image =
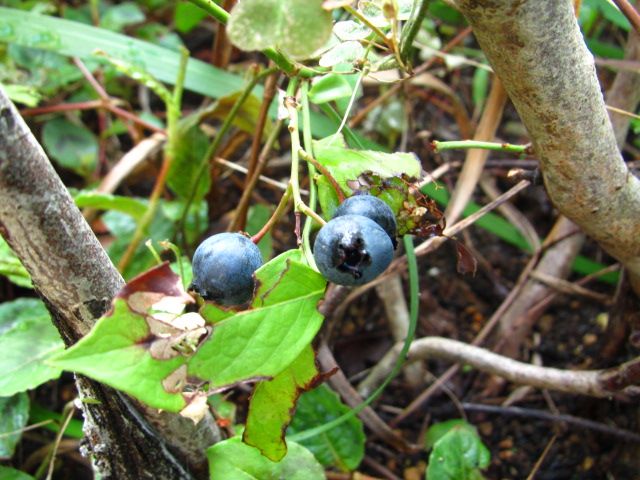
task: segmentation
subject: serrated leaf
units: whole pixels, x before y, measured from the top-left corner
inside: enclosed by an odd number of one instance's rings
[[[71,170],[85,177],[94,170],[97,161],[98,147],[98,142],[94,134],[89,130],[83,126],[77,125],[63,118],[56,118],[46,122],[43,128],[43,145],[51,157],[59,164],[63,167]]]
[[[275,462],[279,461],[287,454],[287,445],[284,438],[285,431],[291,420],[298,398],[302,392],[309,389],[318,378],[319,374],[315,361],[315,354],[310,344],[286,369],[269,381],[260,382],[256,385],[249,404],[249,410],[243,437],[244,442],[259,449],[263,455]]]
[[[425,438],[427,448],[431,445],[433,449],[429,457],[429,462],[426,474],[427,480],[477,480],[483,478],[479,470],[488,466],[490,462],[490,452],[482,442],[474,426],[463,420],[452,420],[431,426]]]
[[[300,253],[286,252],[262,267],[256,273],[258,288],[250,309],[236,313],[210,305],[201,312],[204,318],[215,322],[212,335],[200,348],[189,363],[189,373],[210,382],[213,388],[228,386],[237,382],[272,378],[290,365],[311,342],[321,325],[323,317],[317,310],[317,305],[324,293],[326,281],[321,275],[309,267],[290,258]]]
[[[29,274],[13,251],[4,239],[5,238],[0,237],[0,275],[6,276],[10,281],[19,286],[26,288],[33,288]]]
[[[21,437],[20,430],[26,426],[29,416],[29,398],[27,394],[23,392],[10,396],[0,396],[0,459],[8,459],[13,456],[14,450]]]
[[[237,3],[230,13],[227,29],[230,40],[239,48],[246,51],[261,50],[272,47],[281,49],[284,53],[296,59],[303,59],[308,57],[324,45],[331,35],[332,23],[331,13],[322,8],[322,0],[244,0]]]
[[[257,480],[278,480],[282,479],[291,480],[322,480],[326,478],[322,467],[310,452],[300,445],[294,442],[289,442],[288,454],[279,462],[273,462],[265,457],[256,449],[243,443],[239,436],[218,443],[207,449],[210,479]]]
[[[145,317],[131,310],[124,299],[117,299],[110,314],[101,318],[93,328],[90,333],[73,346],[50,360],[50,364],[63,369],[78,372],[132,395],[152,407],[176,412],[185,407],[186,402],[180,393],[168,393],[162,382],[186,362],[185,357],[179,355],[168,359],[155,359],[149,351],[150,329]]]
[[[344,471],[353,471],[358,467],[364,455],[365,436],[361,420],[355,416],[347,421],[332,429],[320,435],[299,442],[309,449],[320,462],[326,467],[332,466]],[[302,395],[299,400],[294,418],[289,429],[289,433],[301,432],[333,420],[351,410],[347,405],[343,404],[337,394],[324,384],[319,387]]]
[[[57,331],[52,323],[48,312],[40,300],[23,298],[4,303],[0,307],[0,351],[4,352],[0,357],[0,396],[10,396],[22,391],[34,388],[45,382],[58,377],[61,369],[45,364],[46,360],[63,350],[64,345]]]

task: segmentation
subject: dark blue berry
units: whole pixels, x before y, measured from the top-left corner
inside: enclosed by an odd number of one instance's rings
[[[259,249],[250,239],[239,233],[220,233],[212,236],[203,241],[196,250],[192,260],[193,280],[190,288],[206,300],[212,301],[221,305],[242,305],[251,299],[255,285],[253,274],[263,263]]]
[[[320,229],[314,243],[314,256],[318,269],[329,281],[342,285],[352,286],[365,284],[372,280],[384,271],[390,263],[393,257],[393,246],[389,235],[374,221],[364,216],[358,215],[342,215],[331,220]]]
[[[343,201],[335,211],[334,218],[345,215],[361,215],[371,219],[383,228],[387,233],[391,239],[395,247],[396,243],[395,240],[397,228],[396,220],[393,212],[389,206],[383,201],[377,197],[367,194],[363,194],[350,197]]]

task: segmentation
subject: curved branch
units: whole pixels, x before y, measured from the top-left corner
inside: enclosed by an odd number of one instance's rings
[[[597,397],[609,397],[617,394],[640,395],[640,357],[615,368],[603,370],[576,371],[537,366],[513,360],[485,349],[454,340],[438,337],[424,337],[413,342],[409,352],[408,362],[431,359],[438,359],[467,364],[481,371],[499,376],[515,383],[570,393],[587,395]],[[358,390],[361,395],[365,395],[390,371],[400,351],[401,344],[396,344],[370,373],[365,382],[361,383]]]
[[[619,152],[597,79],[593,57],[585,45],[569,1],[542,2],[535,0],[459,0],[455,3],[471,24],[480,45],[503,84],[530,135],[541,166],[547,191],[555,206],[593,238],[610,254],[622,262],[637,278],[640,273],[640,181],[629,172]]]

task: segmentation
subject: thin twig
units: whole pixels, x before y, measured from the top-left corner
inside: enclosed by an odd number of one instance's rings
[[[634,7],[626,0],[612,0],[629,21],[635,30],[640,34],[640,15]]]
[[[512,406],[506,407],[469,403],[462,403],[464,410],[501,414],[512,416],[521,416],[554,422],[560,422],[596,431],[630,441],[636,442],[640,442],[640,434],[611,426],[590,420],[566,414],[554,414],[549,412]]]

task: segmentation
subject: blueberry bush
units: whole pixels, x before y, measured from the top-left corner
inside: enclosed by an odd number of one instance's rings
[[[478,272],[477,250],[466,247],[460,232],[475,223],[543,264],[548,250],[564,245],[573,221],[628,271],[630,288],[638,292],[640,186],[624,164],[576,18],[589,40],[596,37],[594,23],[607,21],[608,33],[629,30],[628,20],[607,2],[495,2],[493,10],[475,1],[377,0],[344,1],[286,0],[95,2],[56,5],[48,2],[7,1],[0,4],[0,204],[0,273],[24,296],[0,305],[0,343],[9,354],[0,359],[0,453],[2,478],[110,478],[343,479],[361,470],[391,478],[403,473],[435,480],[481,479],[493,459],[477,428],[463,418],[435,423],[412,440],[388,426],[376,403],[408,362],[432,358],[456,362],[532,387],[621,400],[637,394],[637,357],[619,357],[605,368],[575,372],[512,361],[534,326],[501,326],[505,345],[495,345],[496,354],[478,347],[500,318],[497,314],[472,342],[458,342],[433,335],[416,339],[426,269],[419,269],[418,258],[449,242],[456,252],[442,256],[460,278]],[[327,341],[350,299],[404,278],[407,291],[394,296],[407,320],[356,391],[337,365]],[[506,207],[508,222],[489,211],[536,183],[541,171],[546,201],[563,214],[544,246],[529,221]],[[506,193],[481,208],[470,200],[490,150],[517,157],[513,164],[536,166],[512,171]],[[56,432],[52,450],[35,470],[15,450],[29,448],[23,430],[41,426]],[[507,97],[511,99],[532,144],[493,142]],[[549,270],[560,277],[572,271],[614,282],[620,278],[573,246],[565,267]],[[54,460],[63,437],[84,437],[83,452],[92,462],[81,475]],[[37,405],[52,380],[78,389],[58,413]],[[409,91],[436,92],[432,103],[452,118],[444,129],[422,112]],[[371,458],[367,445],[381,441],[404,459],[395,473]],[[436,178],[455,168],[445,155],[458,149],[469,153],[451,193]],[[437,76],[454,76],[471,65],[464,99]],[[393,426],[420,408],[430,395],[428,388],[397,415]],[[402,373],[409,384],[411,366],[420,378],[412,387],[425,389],[426,371],[412,363]],[[496,272],[483,257],[480,267],[491,277]],[[484,388],[493,394],[500,387],[494,377]],[[467,23],[474,30],[479,48],[468,38]],[[429,125],[416,134],[417,121]],[[466,112],[470,100],[477,113]]]

